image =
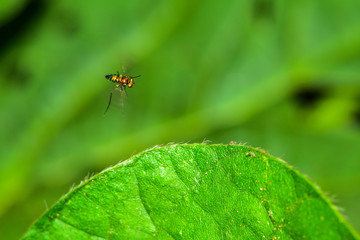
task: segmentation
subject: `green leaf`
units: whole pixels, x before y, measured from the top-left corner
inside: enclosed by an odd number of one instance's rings
[[[25,235],[24,239],[146,239],[152,238],[165,239],[227,239],[231,238],[256,239],[360,239],[325,196],[303,176],[282,161],[258,149],[237,145],[222,145],[186,144],[167,146],[146,151],[134,156],[130,159],[100,173],[81,184],[65,196],[39,219]]]

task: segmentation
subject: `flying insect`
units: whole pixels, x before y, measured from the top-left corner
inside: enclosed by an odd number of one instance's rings
[[[111,104],[112,96],[113,92],[114,92],[117,90],[121,92],[122,102],[122,112],[124,108],[123,99],[123,94],[124,92],[127,97],[126,87],[131,88],[135,83],[134,78],[137,78],[141,76],[142,75],[134,76],[134,77],[126,75],[120,75],[118,71],[116,74],[109,74],[105,75],[105,78],[110,81],[114,83],[116,83],[116,87],[110,94],[109,102],[104,114],[106,114]]]

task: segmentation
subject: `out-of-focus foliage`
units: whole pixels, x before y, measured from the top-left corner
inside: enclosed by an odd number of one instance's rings
[[[215,142],[239,141],[268,150],[271,154],[281,157],[308,175],[324,189],[337,199],[335,203],[345,209],[344,213],[356,229],[360,230],[360,174],[360,14],[360,2],[355,0],[277,1],[264,0],[248,1],[164,1],[97,1],[77,2],[67,0],[56,2],[40,0],[19,0],[15,5],[13,1],[2,1],[0,8],[0,181],[0,235],[6,239],[15,239],[22,235],[31,223],[75,183],[90,173],[97,172],[150,146],[171,142],[211,140]],[[142,75],[128,94],[125,104],[125,115],[121,113],[120,99],[115,97],[107,115],[103,116],[113,84],[104,79],[105,74],[121,71],[123,65],[130,75]]]

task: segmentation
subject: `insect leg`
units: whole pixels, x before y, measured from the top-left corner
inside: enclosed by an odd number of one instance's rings
[[[124,90],[123,90],[125,93],[126,98],[128,95],[126,90],[126,86],[124,86]]]
[[[120,90],[121,94],[121,102],[122,110],[122,114],[124,114],[124,94],[125,92],[125,97],[127,97],[126,86],[121,86]]]
[[[104,116],[106,114],[110,106],[113,92],[119,88],[117,86],[110,94],[109,102],[105,112],[104,111]]]

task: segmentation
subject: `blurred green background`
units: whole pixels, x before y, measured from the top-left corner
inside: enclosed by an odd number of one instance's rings
[[[285,0],[219,1],[191,0],[105,1],[89,1],[1,0],[0,11],[0,233],[1,239],[17,239],[25,232],[32,222],[74,185],[83,179],[152,146],[174,142],[198,142],[209,140],[215,143],[239,142],[261,148],[293,165],[321,187],[339,207],[356,230],[360,229],[360,0],[319,0],[289,1]],[[123,115],[119,94],[115,95],[107,115],[103,115],[111,92],[115,85],[105,79],[103,75],[120,71],[124,65],[130,75],[142,75],[128,92]]]

